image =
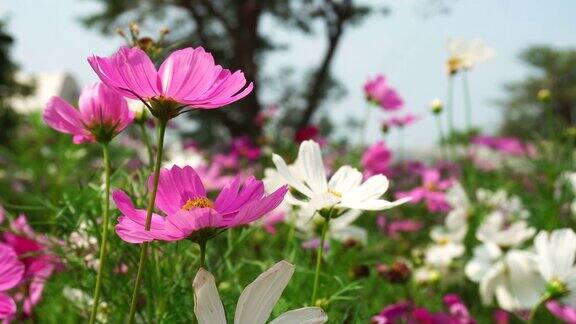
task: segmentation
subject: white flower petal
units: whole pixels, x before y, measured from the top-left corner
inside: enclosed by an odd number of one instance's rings
[[[389,182],[386,176],[380,174],[371,177],[359,186],[349,191],[342,192],[342,201],[351,202],[359,202],[369,200],[376,199],[380,197],[388,190]]]
[[[212,274],[201,267],[193,280],[193,287],[195,296],[194,303],[194,310],[199,323],[200,324],[226,324],[226,319],[225,312],[216,287],[214,278]]]
[[[365,229],[354,225],[350,225],[342,228],[335,229],[331,227],[330,230],[330,234],[331,238],[339,241],[344,242],[348,240],[353,240],[361,243],[366,245],[368,235]]]
[[[271,322],[270,324],[321,324],[327,322],[328,318],[327,314],[320,308],[316,307],[307,307],[299,309],[290,311],[283,314]]]
[[[273,162],[277,168],[278,172],[284,179],[288,185],[306,196],[310,197],[314,194],[310,189],[292,174],[285,162],[279,155],[275,154],[272,157]]]
[[[234,324],[264,324],[269,317],[275,305],[289,281],[294,271],[294,266],[286,261],[280,261],[263,273],[244,289],[238,301],[235,314]]]
[[[315,193],[319,193],[327,191],[328,187],[325,170],[322,158],[320,147],[317,143],[311,140],[307,140],[302,143],[299,148],[298,159],[301,163],[304,179],[307,184]]]
[[[339,168],[330,179],[328,186],[335,191],[339,193],[348,192],[357,187],[361,184],[363,176],[361,172],[350,166],[346,165]]]
[[[381,199],[377,199],[362,201],[342,201],[339,205],[346,208],[363,210],[374,211],[384,210],[396,207],[405,203],[411,200],[410,196],[392,202],[385,200]]]

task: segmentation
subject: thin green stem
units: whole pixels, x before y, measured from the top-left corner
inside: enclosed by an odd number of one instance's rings
[[[318,246],[317,253],[316,267],[314,281],[311,303],[312,307],[315,303],[317,294],[317,290],[319,281],[319,277],[321,268],[321,264],[324,250],[324,245],[328,228],[329,226],[331,210],[326,218],[325,216],[325,221],[323,227],[321,236],[320,245]]]
[[[527,320],[527,323],[529,324],[533,324],[534,322],[535,316],[537,313],[540,307],[549,299],[550,299],[550,296],[547,292],[538,302],[531,311]]]
[[[99,258],[99,264],[97,274],[96,283],[94,291],[94,301],[89,322],[91,324],[95,323],[97,317],[98,309],[100,304],[99,300],[101,295],[102,279],[106,261],[107,251],[107,243],[109,228],[109,222],[110,188],[110,160],[108,143],[103,143],[102,146],[104,165],[104,176],[105,190],[102,231]]]
[[[145,123],[139,123],[139,126],[142,134],[142,138],[144,142],[147,149],[148,156],[149,160],[149,165],[153,165],[154,161],[154,154],[152,146],[151,147],[150,137],[146,129]]]
[[[454,130],[454,124],[453,103],[453,78],[454,78],[452,74],[449,74],[448,79],[447,97],[446,102],[446,107],[448,123],[448,138],[453,134]]]
[[[205,263],[206,257],[206,249],[207,241],[205,240],[203,240],[198,243],[200,247],[200,262],[199,267],[201,268],[205,268],[206,262]]]
[[[145,230],[150,230],[153,210],[154,210],[155,200],[157,193],[160,171],[162,160],[164,140],[167,122],[167,120],[159,120],[159,128],[158,145],[156,159],[154,166],[153,177],[153,184],[152,189],[148,203],[146,217]],[[149,247],[149,242],[144,242],[141,246],[140,259],[135,283],[131,303],[128,322],[130,324],[134,323],[134,320],[137,306],[140,287],[147,256],[147,252]]]
[[[472,108],[471,103],[470,90],[468,80],[468,70],[463,70],[462,73],[463,90],[464,94],[465,104],[465,111],[466,129],[469,133],[472,129]]]
[[[448,154],[446,151],[445,142],[441,117],[439,115],[435,115],[436,124],[438,133],[439,140],[439,144],[442,149],[442,154],[444,159],[448,159]]]

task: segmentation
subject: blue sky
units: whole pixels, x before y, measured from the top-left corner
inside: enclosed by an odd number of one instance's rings
[[[391,15],[373,15],[357,28],[347,31],[336,58],[333,72],[343,83],[349,92],[345,98],[324,108],[341,125],[348,116],[362,116],[366,109],[361,88],[366,79],[378,73],[384,73],[406,100],[406,110],[424,117],[414,126],[406,130],[405,144],[414,149],[429,147],[437,139],[434,123],[428,112],[429,102],[436,97],[444,98],[446,90],[444,67],[446,41],[449,37],[480,38],[496,50],[498,56],[473,70],[470,79],[475,124],[483,126],[488,132],[496,127],[500,119],[500,110],[492,102],[504,96],[502,86],[505,82],[521,79],[531,72],[517,60],[518,53],[531,44],[546,44],[562,47],[576,47],[576,0],[452,0],[451,14],[424,18],[417,10],[425,0],[366,0],[361,2],[390,5]],[[87,30],[80,25],[79,18],[98,7],[96,2],[84,0],[20,0],[0,2],[0,16],[9,16],[9,29],[17,42],[12,54],[26,72],[64,70],[72,72],[82,86],[96,80],[86,61],[91,53],[109,54],[122,43],[119,38],[105,38],[91,30]],[[266,70],[271,72],[283,65],[292,65],[301,71],[317,63],[325,45],[322,38],[308,38],[284,31],[274,30],[272,25],[265,24],[266,30],[272,30],[281,39],[291,45],[289,51],[275,53],[266,61]],[[372,141],[379,138],[379,122],[386,114],[373,114],[368,132]],[[456,104],[463,102],[457,86]],[[456,118],[463,122],[463,115],[457,111]]]

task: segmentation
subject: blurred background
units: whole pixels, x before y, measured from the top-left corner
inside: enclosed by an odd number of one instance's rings
[[[556,113],[571,124],[576,93],[576,55],[572,46],[576,41],[575,2],[567,0],[542,1],[534,0],[406,0],[398,1],[370,0],[219,0],[155,0],[151,1],[83,0],[21,0],[0,2],[1,36],[1,75],[2,133],[7,133],[14,117],[7,109],[14,108],[23,113],[40,110],[51,95],[60,95],[74,102],[80,88],[97,80],[85,59],[92,54],[109,55],[126,42],[116,31],[120,28],[129,37],[128,23],[137,22],[141,34],[157,41],[163,27],[170,31],[164,38],[169,47],[203,46],[213,53],[224,66],[245,71],[247,79],[255,81],[257,91],[234,107],[191,117],[204,119],[201,127],[188,127],[186,135],[200,142],[211,142],[215,137],[248,135],[256,139],[262,131],[255,121],[259,113],[271,107],[278,107],[282,126],[295,130],[310,124],[320,125],[323,135],[353,142],[358,139],[355,133],[368,106],[362,88],[366,80],[383,73],[405,101],[405,110],[418,116],[418,126],[405,129],[404,142],[408,153],[427,153],[437,141],[433,118],[429,117],[430,101],[435,98],[445,99],[447,89],[447,40],[452,37],[480,38],[497,53],[495,57],[471,71],[469,79],[474,113],[472,123],[486,133],[504,132],[525,136],[538,131],[537,122],[540,115],[535,93],[542,88],[554,88]],[[368,122],[368,138],[371,142],[381,138],[380,127],[388,113],[377,111]],[[457,81],[454,93],[455,117],[458,125],[463,123],[463,98]]]

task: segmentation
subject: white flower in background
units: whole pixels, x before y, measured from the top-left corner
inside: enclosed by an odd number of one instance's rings
[[[429,265],[438,268],[447,268],[452,263],[454,259],[464,255],[465,249],[463,242],[467,232],[467,226],[464,226],[453,231],[451,231],[447,228],[442,226],[437,226],[430,231],[430,236],[435,243],[427,248],[425,252],[425,262]]]
[[[559,301],[572,307],[576,307],[576,268],[575,264],[576,252],[576,235],[573,230],[567,228],[556,230],[551,233],[544,231],[540,232],[536,237],[534,241],[534,245],[536,250],[538,267],[542,276],[546,280],[549,293],[553,298],[560,297]]]
[[[496,55],[494,50],[486,45],[481,39],[475,39],[469,40],[458,38],[452,38],[448,40],[447,46],[449,54],[449,66],[456,72],[462,69],[466,69],[467,70],[472,68],[478,64],[492,58]]]
[[[203,156],[197,149],[193,148],[185,148],[181,142],[174,142],[166,151],[167,161],[163,163],[163,167],[170,168],[173,166],[180,166],[178,167],[191,166],[196,168],[207,164]]]
[[[492,210],[496,210],[506,214],[510,214],[516,218],[525,219],[529,217],[529,211],[525,209],[524,205],[519,197],[515,195],[509,195],[507,191],[500,189],[494,192],[490,190],[486,189],[478,189],[476,193],[477,199],[478,202],[492,209]]]
[[[554,194],[556,199],[561,199],[563,191],[564,184],[568,184],[573,198],[573,200],[570,206],[571,214],[576,217],[576,172],[563,172],[556,181],[555,186],[555,190]]]
[[[410,199],[403,199],[392,202],[379,198],[387,191],[389,183],[387,178],[383,175],[372,176],[362,183],[363,176],[361,172],[349,166],[343,166],[335,172],[333,176],[327,181],[319,144],[309,139],[301,144],[296,162],[297,172],[292,171],[281,157],[275,154],[273,156],[273,161],[279,173],[287,184],[302,195],[303,199],[297,198],[292,195],[288,198],[291,203],[302,207],[307,210],[338,209],[381,210],[392,208],[408,201]]]
[[[481,242],[494,244],[504,248],[508,248],[517,246],[529,239],[533,237],[536,231],[534,228],[529,226],[525,220],[515,220],[514,218],[499,211],[495,211],[488,215],[476,232],[476,238]]]
[[[441,275],[441,273],[435,268],[431,266],[425,265],[422,267],[418,268],[414,270],[414,274],[413,274],[415,282],[421,284],[427,283],[434,282],[440,279]]]
[[[139,100],[127,99],[128,107],[130,111],[134,112],[136,120],[137,119],[144,113],[145,109],[145,105]]]
[[[280,261],[263,273],[244,289],[237,302],[234,320],[234,324],[264,324],[269,318],[274,307],[293,274],[295,266],[285,261]],[[199,324],[226,324],[226,317],[224,309],[218,293],[213,275],[209,272],[201,268],[196,275],[193,285],[195,295],[194,302],[194,311]],[[269,324],[318,324],[325,323],[328,319],[323,310],[317,307],[306,307],[284,313]]]
[[[474,282],[479,283],[482,303],[486,305],[492,305],[495,298],[499,306],[504,310],[511,311],[532,309],[540,300],[543,292],[544,283],[539,273],[535,254],[515,249],[504,252],[496,245],[491,243],[485,243],[475,248],[473,258],[466,264],[465,271],[468,278]]]
[[[78,225],[77,230],[69,234],[68,240],[70,248],[74,249],[76,254],[83,256],[83,259],[87,267],[96,270],[98,269],[100,262],[99,258],[97,258],[98,244],[97,238],[89,234],[89,226],[88,222],[84,221]]]
[[[85,316],[89,316],[90,312],[92,309],[94,303],[94,299],[89,295],[83,291],[79,289],[66,286],[62,292],[63,296],[82,312]],[[107,303],[101,300],[96,317],[97,321],[103,323],[107,322],[107,318],[110,310]]]
[[[446,199],[453,209],[448,213],[448,214],[445,220],[445,225],[448,229],[452,231],[456,231],[465,226],[467,226],[469,216],[471,212],[472,206],[466,192],[462,186],[459,182],[455,182],[446,192]]]

